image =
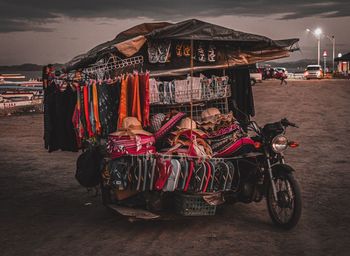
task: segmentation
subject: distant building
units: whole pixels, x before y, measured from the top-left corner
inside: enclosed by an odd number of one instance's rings
[[[349,76],[347,75],[350,74],[350,52],[348,53],[341,56],[342,57],[335,58],[335,62],[337,62],[337,69],[338,73],[341,73],[345,75],[345,76]]]

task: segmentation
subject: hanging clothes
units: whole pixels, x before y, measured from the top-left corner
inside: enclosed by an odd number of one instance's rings
[[[89,103],[89,117],[91,125],[91,130],[92,128],[93,137],[96,134],[95,123],[94,111],[93,106],[93,98],[92,85],[92,81],[90,81],[88,85],[88,89]]]
[[[54,82],[51,82],[47,89],[46,97],[45,101],[46,107],[46,118],[44,117],[45,148],[47,148],[49,152],[52,152],[60,149],[64,151],[77,151],[77,147],[76,136],[72,120],[76,104],[77,96],[75,90],[74,92],[70,86],[66,86],[65,90],[60,90],[64,87],[58,85]]]
[[[63,126],[62,124],[63,129],[58,131],[61,135],[62,141],[60,141],[60,149],[64,151],[71,151],[76,152],[78,149],[76,135],[72,121],[72,116],[73,116],[76,103],[76,97],[77,99],[76,93],[77,92],[73,91],[72,87],[68,85],[65,90],[60,94],[62,94],[62,98],[63,104],[60,108],[62,112],[62,118]]]
[[[96,85],[96,81],[94,81],[92,85],[93,99],[93,109],[95,121],[96,129],[96,134],[100,135],[101,133],[101,125],[99,115],[98,98],[98,94]]]
[[[87,85],[85,84],[84,88],[83,86],[84,103],[84,111],[86,123],[87,133],[88,131],[88,136],[91,137],[93,136],[93,133],[90,119],[89,110],[89,105],[90,107],[89,100],[89,89]]]
[[[142,121],[141,109],[140,100],[140,95],[139,80],[139,76],[138,72],[134,72],[133,77],[133,88],[132,93],[133,91],[132,99],[132,103],[131,110],[132,108],[131,116],[136,117],[141,123]]]
[[[97,85],[98,105],[99,113],[99,117],[102,131],[101,136],[103,138],[107,138],[108,135],[113,132],[116,131],[117,127],[118,114],[119,106],[121,106],[119,99],[120,99],[120,95],[121,85],[120,80],[118,80],[110,85],[106,82]]]
[[[127,77],[127,110],[127,116],[132,116],[132,106],[133,102],[134,88],[134,78],[132,74],[128,74]]]
[[[84,128],[81,121],[81,92],[80,87],[78,84],[76,87],[76,93],[77,99],[74,112],[72,118],[72,123],[75,130],[76,135],[77,147],[80,148],[81,148],[82,138],[83,140],[84,134]]]
[[[82,132],[82,137],[80,138],[88,137],[87,127],[85,115],[85,106],[84,101],[85,103],[84,90],[84,84],[82,83],[81,82],[79,87],[80,89],[80,121],[82,128],[81,126]]]
[[[56,113],[55,109],[56,107],[56,100],[55,96],[56,92],[56,87],[55,83],[51,80],[45,90],[46,91],[44,101],[44,145],[46,149],[50,152],[54,151],[59,149],[57,137],[55,136],[56,118]]]
[[[118,126],[118,128],[120,128],[122,127],[122,122],[125,117],[128,116],[128,99],[129,101],[128,94],[128,86],[129,76],[122,76],[121,83],[120,101],[119,106]]]
[[[235,105],[231,107],[236,118],[241,124],[246,131],[247,127],[250,117],[255,115],[254,101],[252,89],[250,81],[249,71],[248,67],[244,66],[244,67],[235,68],[230,70],[230,77],[231,85],[232,99]]]
[[[142,123],[143,127],[147,127],[150,126],[150,121],[149,117],[150,113],[150,87],[149,76],[149,72],[147,72],[147,73],[139,75],[140,87],[140,97],[141,107],[142,119]]]

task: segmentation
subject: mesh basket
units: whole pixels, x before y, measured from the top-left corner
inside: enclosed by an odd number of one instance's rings
[[[201,120],[201,113],[206,109],[212,107],[218,108],[219,109],[221,113],[226,114],[229,112],[229,106],[232,105],[231,98],[220,98],[222,99],[214,100],[210,100],[198,102],[194,102],[193,105],[193,118],[196,122]],[[168,113],[174,110],[181,112],[186,113],[187,116],[190,116],[191,110],[189,102],[184,104],[173,104],[175,105],[155,104],[151,105],[150,110],[150,114],[153,115],[159,113]]]
[[[227,98],[231,96],[231,88],[227,77],[216,77],[212,79],[193,77],[193,81],[192,90],[191,89],[191,78],[183,80],[175,80],[168,82],[167,81],[157,82],[154,80],[150,84],[150,104],[178,104],[189,103],[191,100],[191,96],[194,102],[198,101],[219,100],[217,99]]]
[[[210,205],[204,200],[202,196],[198,195],[192,195],[180,193],[175,195],[175,202],[176,212],[181,215],[186,216],[211,216],[215,215],[216,211],[216,206]]]

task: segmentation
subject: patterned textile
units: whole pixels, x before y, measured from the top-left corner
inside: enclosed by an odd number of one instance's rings
[[[154,144],[155,144],[155,139],[153,135],[148,136],[148,135],[121,136],[113,136],[109,135],[108,138],[107,147],[107,151],[112,159],[117,158],[127,154],[135,155],[144,154],[154,154],[156,151]]]
[[[140,97],[141,105],[142,119],[142,123],[143,127],[149,127],[150,125],[150,118],[149,120],[150,112],[150,85],[149,72],[145,73],[147,74],[141,74],[139,75],[140,83]]]
[[[167,134],[171,131],[173,127],[175,127],[178,122],[187,114],[180,112],[175,115],[166,123],[154,134],[156,141],[160,140]]]
[[[89,89],[87,85],[86,84],[83,88],[84,102],[84,110],[86,125],[87,130],[89,138],[93,136],[93,133],[90,119],[89,110],[90,105],[89,100]]]
[[[93,101],[93,108],[95,123],[96,128],[96,132],[97,134],[101,134],[101,125],[99,116],[98,99],[98,94],[95,80],[92,85]]]
[[[118,106],[120,105],[118,100],[120,96],[120,87],[121,89],[120,81],[113,84],[109,84],[105,82],[97,86],[99,115],[102,131],[101,136],[106,139],[110,133],[114,132],[117,128],[118,110]]]
[[[230,143],[225,144],[218,152],[214,153],[214,157],[229,157],[233,155],[235,155],[233,154],[244,146],[248,145],[253,147],[254,145],[254,141],[251,139],[247,137],[243,137],[245,138],[241,138],[236,141],[233,141]]]

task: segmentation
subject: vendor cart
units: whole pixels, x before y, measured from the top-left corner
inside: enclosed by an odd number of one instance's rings
[[[73,121],[79,145],[85,151],[78,160],[77,180],[87,187],[91,180],[100,184],[104,204],[120,213],[133,219],[155,219],[167,216],[167,212],[175,212],[183,216],[215,215],[217,207],[230,202],[260,202],[265,196],[272,221],[282,228],[293,228],[301,216],[301,199],[299,187],[293,176],[293,169],[285,163],[283,152],[288,148],[294,148],[298,145],[285,137],[286,127],[295,125],[286,119],[260,127],[249,118],[254,115],[253,93],[250,84],[248,65],[263,61],[286,57],[297,48],[298,39],[274,40],[261,36],[241,32],[197,20],[188,20],[177,24],[163,23],[149,23],[136,26],[119,34],[116,38],[94,48],[85,54],[77,56],[64,67],[64,74],[57,74],[55,83],[71,83],[77,92],[77,102],[73,116]]]

